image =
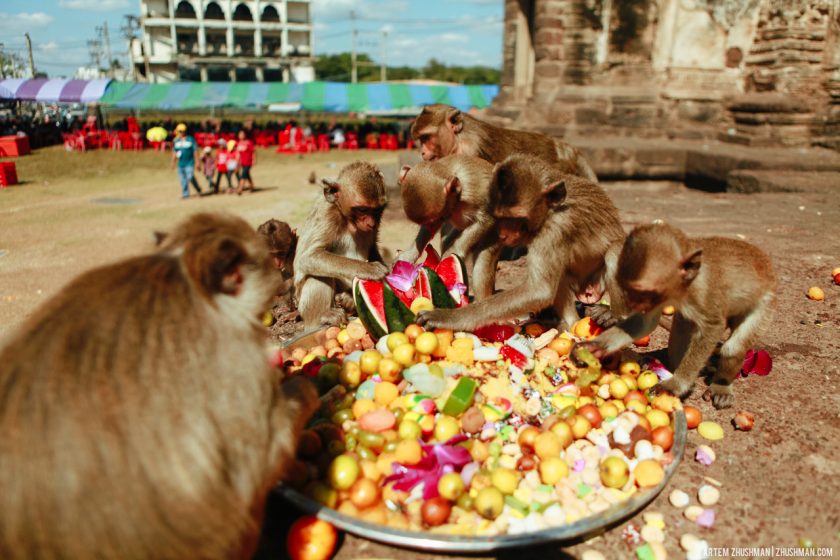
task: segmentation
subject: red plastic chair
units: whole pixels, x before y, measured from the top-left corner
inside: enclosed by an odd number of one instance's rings
[[[345,150],[358,150],[359,148],[357,133],[349,132],[345,136],[345,141],[341,144],[339,148]]]
[[[326,152],[330,150],[330,137],[326,134],[319,134],[317,137],[317,147],[318,151]]]
[[[367,135],[366,140],[366,148],[370,150],[379,150],[379,145],[377,140],[377,136],[373,133]]]

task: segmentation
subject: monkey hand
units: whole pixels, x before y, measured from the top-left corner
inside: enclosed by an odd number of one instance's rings
[[[335,302],[337,306],[343,309],[346,313],[351,314],[356,313],[356,308],[354,300],[352,295],[348,292],[341,292],[335,296]]]
[[[438,328],[447,328],[455,330],[460,330],[469,329],[471,326],[461,326],[457,320],[458,315],[456,310],[438,309],[422,311],[416,316],[416,323],[421,326],[427,329]]]
[[[694,380],[684,378],[678,375],[676,375],[671,378],[652,387],[651,390],[654,394],[669,393],[681,399],[688,395],[694,387]]]
[[[587,313],[596,324],[603,329],[607,329],[617,324],[618,318],[612,311],[610,306],[598,304],[587,307]]]
[[[338,307],[334,307],[322,315],[320,319],[320,324],[326,326],[339,326],[347,322],[347,314],[343,308]]]
[[[374,280],[381,280],[390,272],[387,266],[380,262],[368,262],[361,264],[357,272],[356,276],[361,279]]]
[[[703,399],[707,401],[711,399],[713,406],[718,410],[732,407],[734,405],[735,397],[731,386],[716,383],[713,381],[712,383],[703,395]]]
[[[593,340],[574,343],[569,355],[577,367],[589,367],[590,364],[579,356],[577,352],[580,349],[588,350],[596,359],[600,360],[606,356],[606,349],[599,343]]]

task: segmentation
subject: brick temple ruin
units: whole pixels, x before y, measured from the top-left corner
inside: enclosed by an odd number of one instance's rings
[[[555,135],[616,135],[719,140],[754,146],[826,146],[840,151],[840,0],[506,0],[501,92],[492,111],[515,126],[539,129]]]

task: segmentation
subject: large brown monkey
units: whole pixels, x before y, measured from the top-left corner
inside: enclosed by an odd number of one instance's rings
[[[499,163],[509,156],[518,153],[529,154],[557,168],[562,173],[579,176],[597,183],[596,174],[577,149],[568,144],[539,133],[502,128],[476,118],[448,105],[436,104],[426,106],[412,125],[411,135],[420,145],[422,158],[428,161],[455,154],[465,154],[479,157],[492,163]]]
[[[443,224],[448,223],[454,227],[443,240],[442,252],[452,248],[453,252],[469,261],[473,261],[480,242],[492,230],[494,221],[488,210],[489,188],[493,173],[493,165],[479,158],[463,155],[453,155],[437,160],[420,163],[414,166],[404,165],[400,173],[400,184],[404,211],[409,219],[421,226],[414,244],[400,255],[401,259],[415,262],[419,254]],[[478,298],[492,294],[493,279],[474,279],[473,284]]]
[[[498,253],[502,246],[528,245],[527,279],[519,286],[502,292],[462,309],[423,311],[417,318],[418,324],[460,330],[471,330],[480,326],[534,312],[553,305],[567,328],[578,319],[574,301],[573,289],[605,266],[605,254],[624,238],[617,211],[609,197],[598,185],[574,176],[568,175],[532,156],[521,154],[510,157],[496,167],[490,190],[490,212],[496,223],[494,233],[500,242],[483,250],[477,259],[475,275],[490,274],[479,267],[495,267]],[[606,272],[605,277],[609,283],[613,275]]]
[[[746,351],[755,340],[762,324],[768,319],[775,297],[775,279],[770,258],[757,247],[739,240],[717,237],[690,239],[682,232],[668,224],[638,226],[627,238],[621,251],[618,264],[618,283],[625,294],[626,304],[635,313],[591,341],[582,344],[599,358],[615,352],[653,331],[658,324],[664,308],[672,304],[677,310],[672,323],[668,347],[669,365],[676,370],[674,377],[654,388],[683,398],[690,392],[698,375],[728,328],[732,332],[721,348],[719,365],[712,378],[709,393],[716,408],[726,408],[735,403],[731,385],[740,370]]]
[[[297,435],[318,403],[314,388],[304,380],[281,384],[264,355],[264,335],[258,319],[276,289],[271,261],[262,241],[248,223],[233,216],[197,214],[179,225],[156,252],[92,270],[76,278],[41,308],[9,339],[0,356],[0,555],[4,560],[37,558],[208,559],[248,557],[257,543],[265,497],[295,454]]]
[[[274,266],[281,273],[283,281],[278,293],[280,295],[291,293],[294,285],[294,276],[293,263],[297,242],[296,232],[285,222],[274,219],[270,219],[259,226],[257,231],[265,240],[269,248],[269,252],[273,260]]]
[[[305,224],[300,230],[297,251],[294,261],[295,283],[298,307],[307,329],[323,324],[336,324],[345,319],[345,309],[331,307],[337,290],[348,290],[355,277],[376,280],[383,278],[389,271],[383,263],[378,248],[378,234],[381,217],[387,201],[382,173],[374,166],[365,162],[355,162],[343,168],[335,182],[323,178],[324,196],[317,200]]]

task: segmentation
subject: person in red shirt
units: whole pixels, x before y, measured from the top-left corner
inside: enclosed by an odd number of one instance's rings
[[[249,190],[254,191],[254,184],[250,172],[251,168],[256,162],[256,155],[254,142],[247,138],[245,130],[240,130],[238,134],[238,141],[236,145],[236,154],[239,164],[239,168],[237,194],[241,195],[243,190],[244,184],[247,180]]]
[[[232,177],[236,168],[236,155],[232,149],[233,140],[230,141],[231,146],[227,147],[224,140],[220,138],[216,158],[216,176],[214,186],[214,194],[218,194],[222,176],[226,177],[228,186],[227,191],[229,193],[233,191]]]

